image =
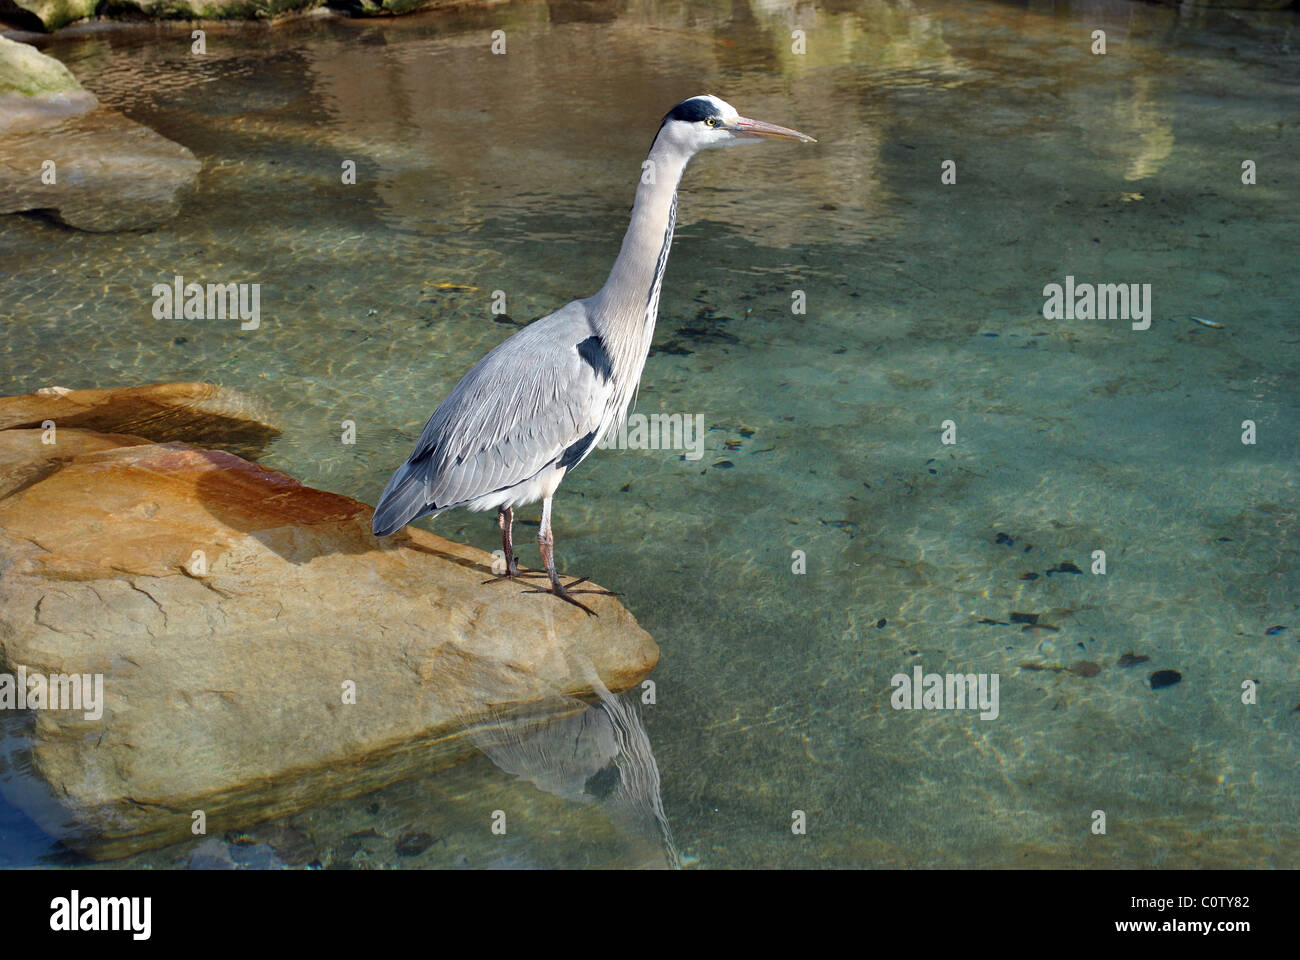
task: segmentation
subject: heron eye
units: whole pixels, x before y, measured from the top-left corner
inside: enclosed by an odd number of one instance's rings
[[[705,121],[707,125],[711,127],[715,126],[717,121],[715,117],[709,116],[711,117],[707,117]]]

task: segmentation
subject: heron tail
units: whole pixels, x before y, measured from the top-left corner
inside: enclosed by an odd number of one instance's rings
[[[428,489],[427,464],[408,460],[395,473],[385,488],[375,508],[372,524],[374,535],[378,537],[386,536],[402,528],[416,519],[437,511],[436,507],[428,503]]]

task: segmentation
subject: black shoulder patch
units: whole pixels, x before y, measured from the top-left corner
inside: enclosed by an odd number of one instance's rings
[[[588,434],[573,444],[567,447],[557,462],[558,466],[566,470],[581,461],[595,441],[596,431],[592,431]]]
[[[595,372],[603,380],[608,381],[613,375],[612,360],[602,341],[598,335],[592,335],[577,344],[577,350],[580,356]]]
[[[690,122],[701,122],[716,113],[716,108],[712,102],[701,97],[695,97],[677,104],[664,118],[664,122],[671,120],[678,120]]]

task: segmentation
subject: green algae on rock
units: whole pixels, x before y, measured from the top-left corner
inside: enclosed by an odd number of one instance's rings
[[[267,20],[290,14],[304,12],[323,5],[326,0],[104,0],[99,15],[112,17],[141,15],[152,20]]]
[[[401,15],[416,12],[463,7],[467,5],[464,0],[335,0],[330,5],[344,9],[355,16],[370,16]],[[507,2],[507,0],[486,0],[474,5],[480,7],[492,6]]]
[[[46,30],[51,32],[71,23],[94,15],[100,0],[0,0],[0,13],[15,15],[16,19],[29,22],[34,21]]]
[[[38,127],[66,117],[82,114],[94,110],[98,105],[96,98],[82,87],[70,70],[61,62],[38,51],[35,47],[0,36],[0,135]]]
[[[61,62],[38,51],[35,47],[0,36],[0,95],[15,93],[27,96],[54,95],[71,95],[84,92],[80,84],[70,70]]]

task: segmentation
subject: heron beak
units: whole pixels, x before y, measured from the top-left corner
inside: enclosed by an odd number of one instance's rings
[[[791,129],[763,121],[742,117],[738,117],[733,123],[736,136],[740,138],[769,138],[787,140],[798,142],[817,142],[815,138]]]

